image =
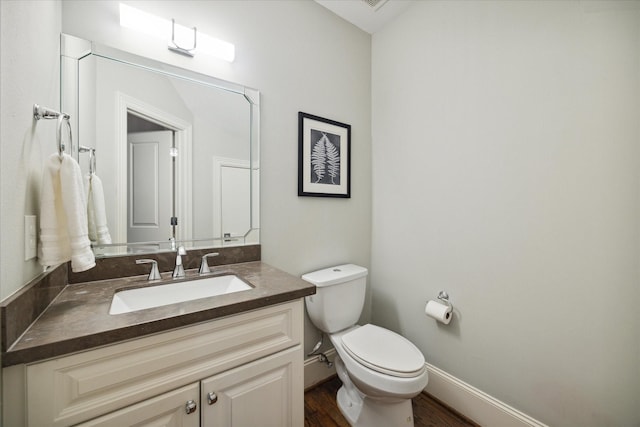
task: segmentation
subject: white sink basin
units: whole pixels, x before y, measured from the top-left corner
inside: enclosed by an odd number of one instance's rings
[[[252,287],[234,275],[224,275],[189,281],[152,286],[116,292],[113,297],[109,314],[119,314],[157,307],[204,298],[237,292],[252,289]]]

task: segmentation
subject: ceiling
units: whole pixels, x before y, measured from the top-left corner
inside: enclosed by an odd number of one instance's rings
[[[315,0],[316,2],[365,31],[372,34],[384,27],[385,25],[407,9],[415,0]]]

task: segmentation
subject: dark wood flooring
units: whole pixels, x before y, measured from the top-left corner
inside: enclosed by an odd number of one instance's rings
[[[340,412],[336,402],[336,394],[341,385],[341,383],[337,376],[305,392],[305,427],[350,427]],[[424,392],[420,393],[413,401],[415,427],[481,427]]]

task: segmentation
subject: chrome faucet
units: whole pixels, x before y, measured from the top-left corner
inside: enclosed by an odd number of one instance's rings
[[[186,256],[187,253],[184,247],[185,246],[179,246],[177,249],[177,253],[175,266],[172,277],[175,278],[181,278],[185,276],[184,268],[182,262],[182,256]]]

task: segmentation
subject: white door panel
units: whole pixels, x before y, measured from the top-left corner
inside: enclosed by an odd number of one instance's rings
[[[172,159],[168,153],[173,144],[173,131],[161,131],[130,133],[128,137],[129,154],[128,177],[128,186],[129,198],[128,202],[127,241],[132,242],[162,241],[169,239],[172,235],[170,220],[173,215],[172,202]]]

